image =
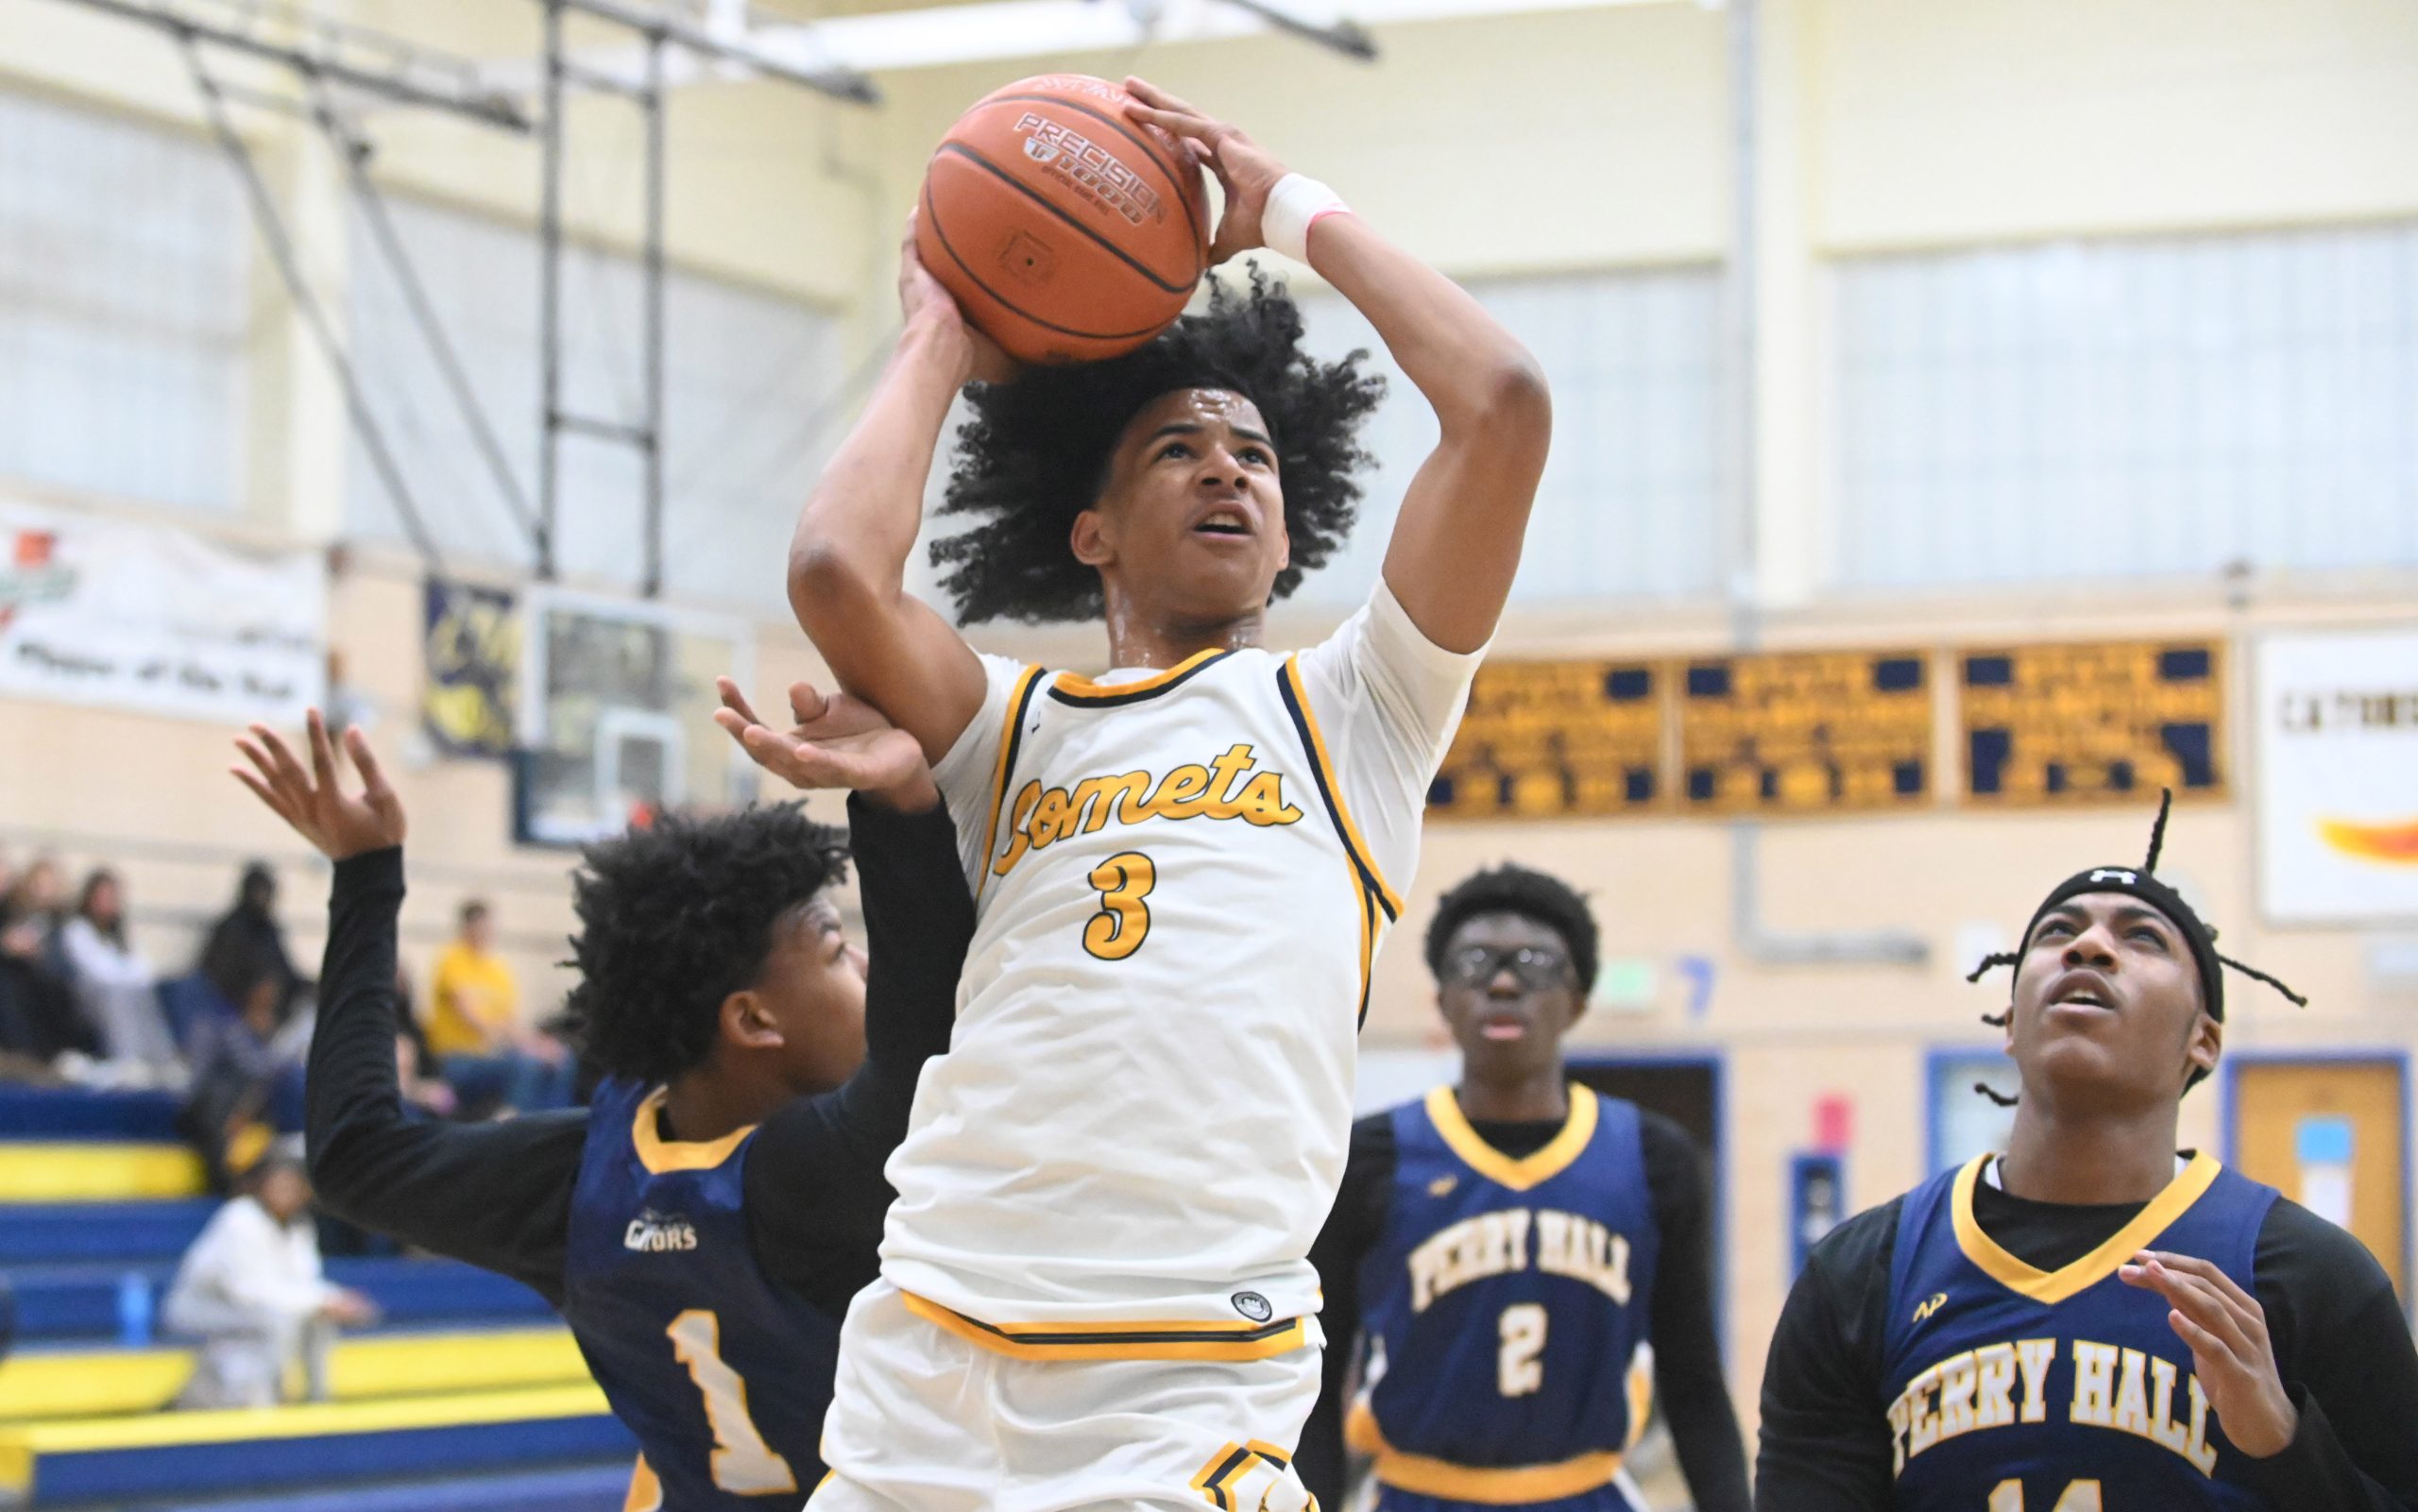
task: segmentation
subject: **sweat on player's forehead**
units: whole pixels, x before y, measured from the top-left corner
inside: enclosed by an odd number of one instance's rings
[[[1127,446],[1148,447],[1166,434],[1195,434],[1220,427],[1239,439],[1270,443],[1266,422],[1255,404],[1248,397],[1230,389],[1212,387],[1189,387],[1168,391],[1143,407],[1128,424],[1122,441]]]

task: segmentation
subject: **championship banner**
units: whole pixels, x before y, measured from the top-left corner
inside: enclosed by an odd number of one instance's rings
[[[2072,642],[1967,651],[1958,654],[1960,731],[1966,757],[1966,797],[1992,805],[2057,807],[2151,794],[2169,787],[2179,796],[2220,794],[2223,790],[2225,686],[2222,641],[2205,638],[2183,641]]]
[[[1477,672],[1463,722],[1430,790],[1431,811],[1453,818],[1530,817],[1561,818],[1643,813],[1668,807],[1661,779],[1664,711],[1660,688],[1668,669],[1640,661],[1489,661]]]
[[[2256,650],[2259,873],[2262,911],[2272,924],[2418,924],[2418,627],[2388,631],[2280,632],[2261,637]]]
[[[427,681],[422,703],[423,725],[439,751],[450,756],[502,757],[512,752],[517,706],[516,676],[519,658],[519,628],[513,595],[504,590],[433,578],[426,581],[424,656]]]
[[[1933,717],[1928,656],[1919,651],[1766,654],[1695,660],[1684,664],[1678,703],[1683,808],[1690,812],[1716,814],[1814,814],[1904,807],[1930,802]]]
[[[293,726],[325,695],[326,569],[315,552],[247,552],[172,527],[72,514],[0,498],[0,694],[240,724],[253,721]]]

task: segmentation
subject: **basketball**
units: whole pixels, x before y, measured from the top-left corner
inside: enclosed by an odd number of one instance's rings
[[[1143,345],[1179,315],[1205,269],[1209,227],[1202,177],[1169,134],[1127,118],[1128,93],[1105,80],[1077,74],[1025,78],[983,97],[957,121],[932,157],[923,185],[916,243],[923,263],[951,292],[969,319],[1012,356],[1026,363],[1059,364],[1110,358]]]

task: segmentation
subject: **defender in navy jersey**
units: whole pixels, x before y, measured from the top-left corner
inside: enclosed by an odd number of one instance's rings
[[[313,1174],[329,1207],[365,1227],[522,1279],[559,1307],[613,1408],[642,1449],[631,1509],[795,1508],[823,1475],[817,1440],[829,1402],[838,1326],[850,1298],[875,1276],[881,1220],[891,1196],[880,1166],[901,1135],[921,1065],[946,1048],[971,911],[949,821],[914,744],[860,705],[792,689],[796,731],[767,730],[726,684],[722,720],[758,760],[802,787],[848,786],[872,965],[847,941],[829,893],[847,861],[843,836],[784,807],[692,821],[674,816],[588,851],[575,883],[577,982],[569,1012],[588,1062],[606,1073],[590,1108],[480,1126],[430,1123],[405,1113],[396,1087],[395,955],[405,815],[357,730],[345,738],[364,790],[344,790],[333,746],[315,711],[308,768],[265,728],[241,743],[258,772],[236,774],[336,864],[320,1016],[309,1068],[308,1133]]]
[[[2083,871],[2054,889],[2028,923],[2018,950],[1984,963],[2017,968],[2005,1028],[2022,1085],[2010,1144],[1840,1227],[1817,1248],[1791,1294],[1766,1366],[1756,1505],[1770,1512],[2184,1512],[2208,1507],[2307,1512],[2409,1512],[2418,1500],[2418,1355],[2389,1278],[2356,1238],[2205,1155],[2174,1155],[2180,1097],[2215,1067],[2222,1044],[2223,968],[2234,967],[2187,901],[2154,875],[2166,819],[2162,809],[2145,865]]]
[[[1314,1256],[1326,1286],[1325,1317],[1337,1347],[1298,1459],[1306,1484],[1328,1504],[1343,1505],[1343,1443],[1371,1457],[1383,1512],[1517,1505],[1568,1512],[1634,1512],[1621,1461],[1644,1428],[1658,1378],[1694,1503],[1704,1512],[1745,1512],[1747,1494],[1743,1449],[1713,1333],[1708,1263],[1708,1186],[1694,1144],[1674,1124],[1569,1080],[1560,1045],[1596,973],[1597,927],[1583,899],[1554,877],[1508,865],[1470,878],[1443,897],[1425,942],[1442,1012],[1463,1049],[1462,1081],[1359,1123],[1340,1198]],[[1357,1361],[1361,1388],[1347,1412],[1348,1374]]]

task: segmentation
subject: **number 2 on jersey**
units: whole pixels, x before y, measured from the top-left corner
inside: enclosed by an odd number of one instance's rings
[[[699,1389],[716,1446],[711,1455],[711,1474],[716,1487],[738,1496],[796,1491],[795,1476],[789,1463],[766,1444],[747,1410],[744,1380],[719,1356],[719,1317],[709,1310],[692,1309],[680,1313],[666,1329],[676,1355]]]
[[[1150,912],[1143,900],[1155,887],[1155,865],[1149,857],[1137,852],[1128,852],[1105,859],[1089,874],[1088,882],[1101,892],[1100,910],[1088,921],[1082,934],[1083,947],[1094,957],[1106,960],[1123,960],[1140,947],[1150,927]]]
[[[2069,1483],[2051,1512],[2103,1512],[2101,1482],[2094,1480],[2077,1480]],[[2024,1490],[2020,1480],[2008,1479],[1999,1484],[1991,1492],[1986,1512],[2026,1512]]]
[[[1539,1357],[1546,1340],[1547,1316],[1541,1303],[1518,1303],[1506,1307],[1499,1319],[1498,1387],[1503,1398],[1514,1398],[1537,1392],[1542,1385],[1542,1367]]]

